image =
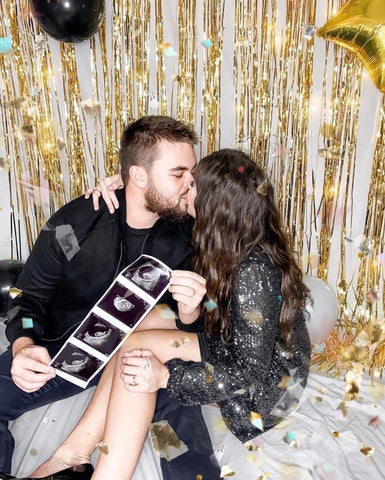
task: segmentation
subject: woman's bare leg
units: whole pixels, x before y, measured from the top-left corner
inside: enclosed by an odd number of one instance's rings
[[[76,426],[64,442],[49,459],[30,475],[30,478],[41,478],[51,475],[56,472],[90,462],[90,456],[102,438],[104,432],[108,401],[110,394],[113,376],[117,355],[115,355],[106,366],[90,402]]]
[[[110,394],[117,353],[107,364],[92,398],[83,415],[71,433],[50,459],[45,462],[36,470],[30,476],[30,478],[39,478],[48,476],[58,471],[83,464],[89,463],[89,457],[103,437],[108,402]],[[147,330],[156,327],[163,329],[172,329],[175,325],[175,320],[169,316],[162,315],[163,308],[157,307],[139,325],[138,330]]]
[[[131,335],[120,349],[114,375],[107,415],[106,427],[103,441],[109,453],[100,457],[91,480],[104,480],[109,477],[118,480],[130,480],[135,471],[154,412],[156,399],[156,393],[136,393],[127,391],[120,377],[120,358],[126,351],[140,348],[149,350],[163,362],[175,357],[200,361],[200,356],[198,342],[196,334],[187,334],[178,330],[152,330],[136,332]],[[176,349],[176,342],[181,345]]]

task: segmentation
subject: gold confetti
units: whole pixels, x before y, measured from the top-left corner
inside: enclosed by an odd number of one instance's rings
[[[161,458],[165,458],[169,461],[185,453],[188,449],[184,442],[179,438],[173,429],[165,419],[164,420],[150,424],[150,437],[155,451],[157,451]]]
[[[246,319],[250,321],[254,326],[259,327],[262,325],[263,319],[263,315],[261,311],[256,310],[254,311],[250,311],[245,313],[245,315]]]
[[[96,446],[100,453],[101,454],[107,455],[109,452],[108,453],[108,448],[107,444],[106,444],[102,441],[101,440]]]
[[[200,474],[199,473],[196,477],[196,480],[203,480],[203,476]]]
[[[257,192],[262,195],[265,196],[267,195],[267,180],[265,179],[257,188]]]
[[[278,385],[279,388],[283,389],[287,389],[288,387],[288,383],[290,379],[290,376],[287,376],[283,377]]]
[[[88,99],[80,103],[81,108],[83,109],[86,114],[95,115],[99,113],[100,111],[100,103],[98,100],[91,98],[93,99]]]
[[[23,292],[19,289],[15,287],[11,287],[9,290],[9,296],[13,299],[14,299],[21,296]]]
[[[339,432],[335,431],[333,433],[333,437],[336,438],[340,437],[339,436]]]
[[[246,459],[248,463],[251,463],[255,462],[255,455],[251,453],[250,453],[246,455]]]
[[[263,431],[263,425],[262,418],[260,414],[256,412],[250,411],[250,420],[252,424],[253,425],[260,430]]]
[[[24,125],[20,127],[20,128],[16,130],[15,134],[17,138],[17,139],[21,141],[25,139],[29,136],[33,134],[33,129],[32,125]]]
[[[348,371],[345,378],[345,398],[344,396],[345,401],[352,400],[356,400],[358,397],[362,378],[363,374],[363,365],[359,365],[352,369]]]
[[[227,465],[224,465],[221,467],[220,478],[235,476],[235,472]]]
[[[365,455],[368,456],[372,456],[374,452],[375,448],[368,446],[367,446],[362,443],[361,444],[360,452]]]
[[[9,172],[11,169],[11,164],[9,160],[9,159],[1,157],[0,158],[0,170],[3,171]]]

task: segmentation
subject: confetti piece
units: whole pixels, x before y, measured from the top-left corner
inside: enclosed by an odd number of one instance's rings
[[[290,379],[290,376],[287,376],[283,377],[278,385],[278,388],[285,389],[289,388],[288,387],[288,383]]]
[[[30,455],[34,457],[38,455],[38,450],[36,448],[32,448],[29,453],[30,453]]]
[[[325,343],[321,343],[319,344],[315,344],[313,348],[313,353],[323,353],[325,349]]]
[[[204,368],[206,375],[212,376],[214,372],[214,366],[207,362],[206,362],[204,366]]]
[[[23,291],[15,287],[11,287],[9,290],[9,294],[12,299],[14,299],[21,296]]]
[[[55,236],[63,251],[68,261],[70,261],[80,250],[78,242],[73,229],[71,225],[67,224],[68,225],[61,225],[56,227],[56,232]]]
[[[161,458],[164,458],[170,461],[178,457],[188,451],[188,448],[184,442],[178,437],[173,429],[165,419],[164,420],[150,424],[150,431],[149,431],[154,450],[158,452]]]
[[[249,463],[253,463],[255,460],[255,455],[250,453],[246,455],[246,461]]]
[[[159,304],[154,307],[154,312],[156,312],[160,317],[170,319],[175,319],[175,312],[166,304]]]
[[[0,160],[0,170],[2,171],[9,172],[11,169],[11,165],[10,161],[6,158],[1,157]]]
[[[296,438],[296,434],[295,433],[291,431],[287,431],[283,439],[285,443],[287,443],[290,447],[295,446],[297,446]]]
[[[99,113],[100,109],[100,102],[97,100],[93,98],[89,99],[88,99],[81,102],[80,103],[81,108],[83,109],[85,113],[95,115]]]
[[[101,454],[107,455],[109,452],[108,453],[108,448],[107,444],[106,444],[102,441],[101,440],[96,446],[100,453]]]
[[[338,406],[334,413],[335,418],[340,419],[345,419],[347,415],[347,407],[345,403],[343,402],[341,402]]]
[[[255,412],[251,411],[250,412],[250,420],[253,426],[254,426],[260,430],[263,431],[263,424],[261,415]]]
[[[361,383],[363,374],[363,366],[358,366],[350,370],[346,373],[345,380],[345,398],[344,396],[345,401],[352,400],[357,400],[359,393]]]
[[[375,291],[371,289],[371,291],[370,289],[367,295],[368,300],[369,299],[371,303],[373,303],[378,300],[378,296],[376,292]]]
[[[22,320],[22,328],[24,329],[33,328],[33,320],[34,319],[30,318],[23,317]]]
[[[233,393],[236,395],[242,395],[246,393],[246,390],[243,388],[237,390]]]
[[[202,45],[207,49],[211,48],[213,46],[213,42],[209,39],[206,39],[201,42]]]
[[[263,315],[261,311],[256,310],[254,311],[249,311],[245,313],[245,318],[256,327],[260,327],[262,325],[263,319]]]
[[[196,480],[203,480],[203,476],[200,474],[199,473],[196,477]]]
[[[235,472],[227,465],[224,465],[221,467],[220,478],[235,476]]]
[[[373,447],[367,446],[362,443],[361,444],[360,452],[365,455],[368,456],[372,456],[374,452],[375,449]]]
[[[311,40],[315,35],[316,29],[314,25],[309,25],[311,24],[307,25],[304,32],[304,36],[306,39]]]
[[[257,188],[257,192],[262,195],[265,196],[267,195],[267,180],[265,179]]]
[[[237,167],[238,172],[240,173],[244,173],[245,169],[244,166],[240,165]]]
[[[22,126],[16,130],[15,135],[19,141],[25,140],[28,137],[33,134],[33,129],[32,125],[24,125]]]
[[[0,54],[7,54],[11,53],[12,49],[12,41],[11,37],[0,37]]]
[[[61,137],[57,137],[57,142],[58,150],[60,151],[64,150],[64,149],[66,145],[64,138]]]
[[[335,431],[333,433],[333,437],[336,438],[340,437],[339,436],[339,432]]]
[[[209,300],[205,302],[204,303],[204,307],[210,312],[217,308],[217,303],[213,300]]]
[[[177,340],[171,341],[170,341],[169,345],[174,348],[178,348],[187,343],[191,343],[191,340],[187,337],[181,337],[179,343]]]
[[[369,424],[371,426],[374,428],[377,428],[380,423],[379,417],[377,416],[372,418],[371,417]]]
[[[163,52],[165,56],[178,56],[178,53],[173,49],[174,48],[170,46],[170,47],[164,49]]]
[[[314,398],[313,396],[312,403],[316,405],[321,403],[323,401],[323,397],[317,396],[315,396]]]

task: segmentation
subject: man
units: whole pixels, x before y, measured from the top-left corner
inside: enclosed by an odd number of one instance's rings
[[[8,421],[16,418],[27,411],[79,393],[81,389],[57,376],[49,362],[122,269],[143,253],[156,257],[173,269],[190,269],[193,250],[190,243],[192,222],[187,216],[187,196],[196,162],[193,146],[197,136],[185,125],[169,117],[148,116],[134,122],[123,131],[119,157],[125,189],[117,192],[120,208],[112,216],[104,205],[95,212],[91,201],[78,198],[63,207],[51,217],[40,234],[16,286],[22,293],[12,302],[6,333],[12,347],[0,357],[0,392],[6,392],[0,405],[0,471],[10,472],[14,441],[8,429]],[[209,458],[212,452],[207,431],[198,407],[178,407],[163,392],[159,397],[155,420],[167,419],[178,435],[190,448],[189,452],[169,462],[161,460],[165,480],[187,478],[188,466],[199,462],[206,479],[219,479],[219,466]],[[165,294],[161,303],[172,303],[171,294]],[[98,377],[88,385],[97,384]],[[161,413],[167,410],[166,417]]]

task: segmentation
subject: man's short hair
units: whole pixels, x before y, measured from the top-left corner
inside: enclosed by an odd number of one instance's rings
[[[171,117],[165,116],[145,116],[128,125],[125,129],[121,137],[119,158],[121,169],[121,174],[124,184],[127,184],[129,177],[129,170],[132,165],[137,165],[142,167],[149,171],[157,155],[157,146],[160,141],[165,140],[174,143],[187,143],[193,147],[197,140],[197,134],[185,124]]]

